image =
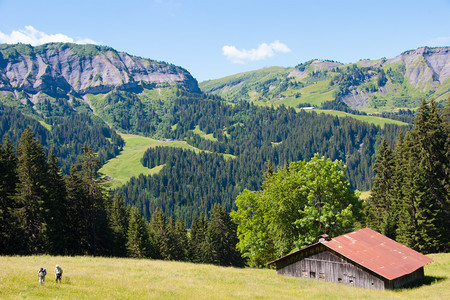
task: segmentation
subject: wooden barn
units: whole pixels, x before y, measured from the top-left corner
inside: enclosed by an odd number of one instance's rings
[[[377,289],[397,289],[407,284],[424,278],[424,271],[423,266],[434,260],[394,241],[379,233],[368,228],[345,234],[331,239],[326,235],[320,236],[317,243],[309,246],[269,263],[276,266],[277,274],[308,278],[345,284],[357,287]]]

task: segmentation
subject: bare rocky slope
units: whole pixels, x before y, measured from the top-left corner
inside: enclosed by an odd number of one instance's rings
[[[43,92],[49,95],[59,97],[73,94],[81,96],[85,94],[107,93],[113,90],[124,90],[148,88],[152,88],[170,85],[174,85],[191,92],[199,92],[198,83],[187,71],[182,68],[169,64],[129,55],[104,46],[51,43],[36,47],[23,44],[12,45],[0,44],[0,91],[7,92],[23,91],[31,95]]]

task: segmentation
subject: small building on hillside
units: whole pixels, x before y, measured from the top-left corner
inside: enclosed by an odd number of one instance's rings
[[[276,266],[277,274],[293,276],[346,284],[356,287],[378,289],[396,289],[414,281],[423,280],[424,276],[423,266],[434,260],[397,242],[369,228],[365,228],[333,238],[323,235],[319,237],[319,242],[289,254],[268,264]]]

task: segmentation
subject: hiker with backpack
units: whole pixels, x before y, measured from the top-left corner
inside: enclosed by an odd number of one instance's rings
[[[45,282],[46,270],[45,268],[40,268],[38,272],[38,276],[39,282],[41,285],[44,285]]]
[[[59,283],[61,283],[61,279],[63,271],[61,267],[58,265],[56,265],[55,269],[55,273],[56,283],[57,283],[59,279]]]

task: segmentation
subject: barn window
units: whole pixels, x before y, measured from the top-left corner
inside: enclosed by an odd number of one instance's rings
[[[311,278],[315,278],[316,277],[315,272],[310,272],[310,276]]]
[[[319,273],[319,279],[325,279],[325,273]]]
[[[308,277],[308,271],[304,270],[302,272],[302,277]]]
[[[342,283],[342,278],[338,278],[338,283]]]

